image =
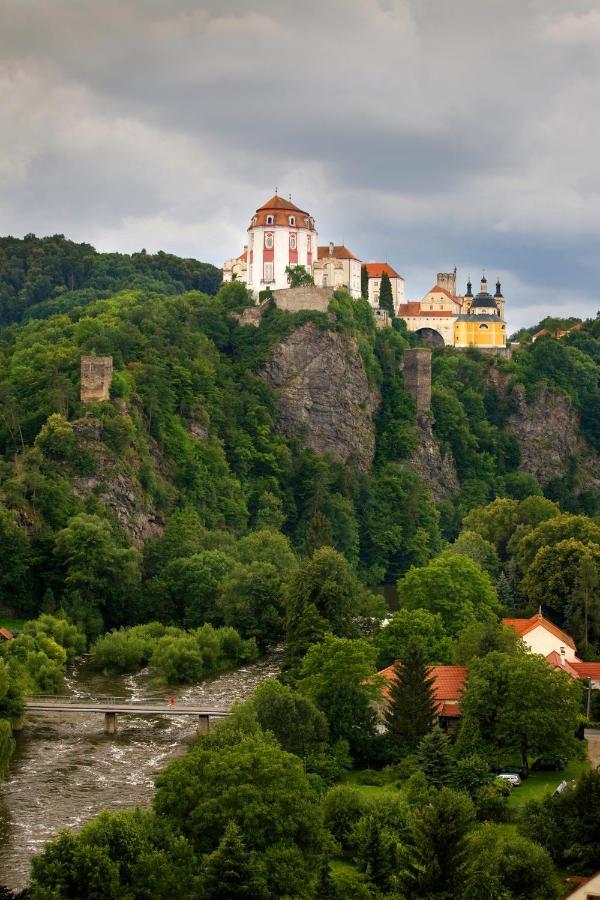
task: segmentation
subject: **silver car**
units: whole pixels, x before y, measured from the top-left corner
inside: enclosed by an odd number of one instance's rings
[[[498,775],[497,774],[497,778],[509,783],[512,787],[516,787],[521,785],[522,781],[520,776],[516,773],[502,773]]]

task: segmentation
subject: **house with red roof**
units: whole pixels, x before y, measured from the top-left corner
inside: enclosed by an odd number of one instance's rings
[[[575,644],[572,637],[544,617],[540,612],[528,618],[506,618],[502,620],[503,624],[511,628],[517,632],[532,652],[541,654],[546,658],[551,652],[556,652],[570,662],[577,660]]]
[[[365,264],[368,276],[368,300],[372,307],[376,309],[379,308],[379,297],[382,276],[385,272],[389,277],[391,285],[394,309],[396,309],[404,302],[404,278],[397,273],[387,262],[370,262]]]
[[[435,701],[439,724],[445,731],[454,731],[460,717],[460,699],[465,687],[467,675],[467,670],[465,666],[453,666],[432,666],[428,668],[428,673],[431,680],[433,694]],[[382,696],[385,702],[389,696],[389,684],[395,677],[393,665],[377,673],[387,681],[382,690]]]
[[[571,876],[566,879],[568,883],[574,885],[573,889],[563,896],[563,900],[593,900],[600,900],[600,870],[588,877]]]
[[[7,641],[12,639],[14,635],[11,631],[3,627],[0,627],[0,641]]]
[[[347,290],[355,300],[361,296],[361,260],[357,257],[344,245],[336,245],[332,242],[327,245],[317,246],[317,259],[313,264],[313,276],[316,286],[321,287]]]

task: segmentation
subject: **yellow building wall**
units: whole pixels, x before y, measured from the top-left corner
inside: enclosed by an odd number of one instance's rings
[[[459,321],[455,323],[455,346],[460,347],[502,347],[506,345],[506,336],[504,323],[500,321],[496,322],[486,322],[484,323]],[[482,324],[488,325],[487,329],[481,327]]]

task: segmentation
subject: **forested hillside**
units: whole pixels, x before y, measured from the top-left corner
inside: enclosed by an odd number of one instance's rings
[[[515,354],[511,362],[491,360],[473,352],[441,352],[434,359],[432,412],[437,445],[456,470],[460,490],[437,504],[412,461],[422,433],[399,369],[409,338],[398,321],[393,329],[376,330],[369,305],[341,294],[332,302],[330,315],[269,310],[258,328],[238,324],[239,313],[249,302],[242,285],[223,286],[215,297],[196,291],[178,292],[211,278],[211,266],[165,256],[98,254],[92,248],[56,238],[2,241],[1,312],[5,321],[27,313],[29,322],[4,326],[0,334],[1,539],[2,543],[1,603],[17,614],[66,608],[90,630],[147,620],[164,612],[164,586],[151,590],[173,561],[198,554],[222,552],[254,528],[281,530],[301,557],[326,544],[335,547],[368,584],[394,580],[412,566],[426,563],[458,534],[464,514],[498,496],[518,498],[544,492],[570,512],[597,513],[600,493],[595,469],[600,442],[600,319],[559,341],[544,339]],[[373,397],[374,462],[366,469],[354,460],[311,450],[305,433],[318,428],[316,415],[294,434],[281,427],[279,397],[265,376],[265,363],[309,319],[320,333],[338,334],[338,361],[359,370]],[[84,406],[79,402],[79,359],[82,354],[113,355],[115,369],[110,402]],[[534,445],[537,468],[525,465],[531,436],[520,420],[534,421],[540,395],[549,408],[565,412],[568,422],[543,422],[544,431],[572,432],[571,456]],[[178,624],[189,614],[180,596],[169,617]]]

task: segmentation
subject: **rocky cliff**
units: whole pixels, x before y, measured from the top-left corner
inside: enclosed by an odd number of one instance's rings
[[[442,456],[440,449],[432,431],[433,417],[429,414],[419,414],[416,427],[418,441],[417,446],[410,459],[402,463],[421,478],[430,488],[435,500],[446,500],[459,490],[459,483],[454,458],[449,450]]]
[[[535,477],[543,487],[555,479],[565,478],[576,467],[577,483],[580,490],[600,491],[600,460],[582,436],[579,416],[570,399],[563,393],[545,386],[539,388],[534,399],[529,403],[524,386],[520,384],[510,387],[510,375],[492,367],[488,379],[489,386],[510,399],[512,410],[506,422],[506,428],[517,440],[521,458],[520,470]]]
[[[308,322],[298,328],[276,347],[264,368],[264,376],[277,395],[279,412],[279,428],[283,433],[299,437],[304,446],[320,454],[329,454],[338,461],[345,463],[351,461],[365,471],[369,466],[375,453],[375,432],[373,417],[379,402],[379,393],[369,382],[357,344],[353,338],[340,332],[322,330],[314,323]]]

